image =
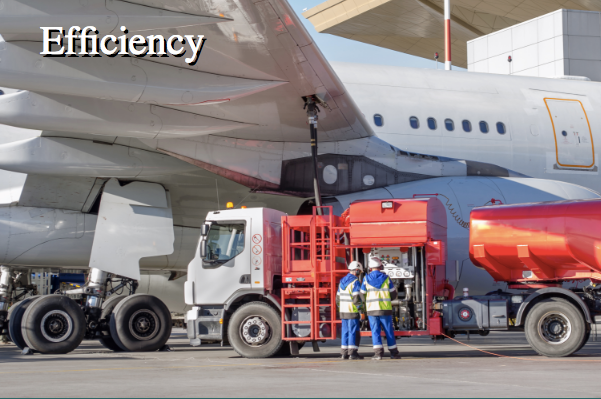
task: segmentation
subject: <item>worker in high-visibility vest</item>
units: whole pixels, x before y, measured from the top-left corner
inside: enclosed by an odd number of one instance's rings
[[[337,293],[337,302],[339,302],[339,312],[342,323],[341,352],[341,358],[355,360],[364,358],[358,354],[359,345],[358,336],[360,339],[360,311],[361,307],[360,296],[360,283],[357,276],[359,275],[362,269],[362,265],[358,261],[353,261],[348,266],[349,273],[341,279]]]
[[[361,298],[365,304],[368,317],[372,333],[372,341],[375,354],[372,360],[381,360],[384,353],[381,335],[381,328],[383,328],[386,336],[388,348],[392,359],[400,359],[401,357],[397,348],[392,319],[392,301],[398,297],[398,292],[387,275],[382,272],[382,263],[378,258],[372,257],[369,261],[368,265],[370,273],[366,275],[363,281],[360,292]]]

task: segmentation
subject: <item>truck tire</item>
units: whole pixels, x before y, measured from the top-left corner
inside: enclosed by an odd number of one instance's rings
[[[579,310],[568,301],[555,298],[540,301],[531,309],[526,318],[524,327],[527,339],[532,348],[541,355],[549,357],[563,357],[571,355],[582,347],[586,332],[586,323],[583,316]]]
[[[257,301],[248,303],[242,306],[234,312],[229,321],[228,328],[228,339],[230,344],[238,354],[246,358],[267,358],[276,355],[280,350],[283,344],[281,326],[281,316],[277,311],[266,303]]]
[[[56,295],[45,295],[34,300],[24,313],[21,328],[22,335],[28,347],[43,354],[66,354],[76,349],[82,343],[86,329],[86,323],[85,316],[80,306],[74,301],[66,296]]]
[[[580,346],[575,352],[575,353],[580,351],[586,344],[588,341],[590,337],[591,331],[590,325],[589,324],[587,330],[585,333],[584,337]]]
[[[118,303],[127,297],[114,295],[109,297],[102,305],[102,310],[100,320],[106,322],[108,325],[110,322],[110,317]],[[110,334],[110,327],[108,331],[101,331],[102,336],[99,340],[101,345],[107,349],[117,352],[124,351],[115,341]]]
[[[161,300],[154,296],[145,294],[138,294],[126,297],[117,304],[110,318],[110,334],[115,343],[124,351],[141,352],[157,351],[163,347],[167,342],[170,336],[172,328],[172,323],[170,311],[167,307]]]
[[[20,350],[24,349],[27,345],[24,339],[21,331],[21,327],[23,316],[28,306],[35,300],[39,298],[39,296],[33,296],[24,299],[16,303],[10,308],[8,312],[9,326],[8,330],[10,339]]]

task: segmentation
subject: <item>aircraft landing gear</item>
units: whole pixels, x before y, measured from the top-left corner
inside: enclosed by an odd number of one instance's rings
[[[48,354],[61,354],[71,352],[81,344],[86,331],[85,327],[86,321],[84,313],[79,305],[73,300],[67,297],[59,295],[45,295],[37,298],[28,306],[23,315],[21,323],[21,334],[27,346],[37,352]]]
[[[12,292],[11,269],[8,267],[2,266],[0,269],[0,333],[4,333],[7,327],[8,315],[8,311]]]
[[[0,316],[3,316],[3,328],[14,344],[21,350],[28,348],[30,352],[46,354],[66,354],[76,349],[84,339],[99,339],[103,346],[114,351],[155,351],[164,347],[171,333],[172,328],[170,311],[162,301],[152,295],[140,294],[136,295],[137,281],[124,278],[115,278],[110,274],[95,268],[91,269],[88,281],[84,287],[48,295],[28,297],[10,307],[12,282],[9,278],[11,271],[8,267],[2,267],[0,277]],[[81,299],[71,299],[70,295],[81,295]]]

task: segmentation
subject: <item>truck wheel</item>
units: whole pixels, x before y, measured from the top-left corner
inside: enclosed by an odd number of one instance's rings
[[[21,327],[23,316],[28,306],[35,300],[39,298],[39,296],[33,296],[24,299],[18,302],[11,307],[8,312],[9,326],[8,330],[10,339],[21,351],[27,345],[24,339],[21,331]]]
[[[587,330],[585,333],[584,337],[580,346],[575,352],[575,353],[580,351],[586,344],[588,341],[590,337],[591,331],[590,324],[589,326],[587,322]]]
[[[251,302],[242,306],[236,310],[230,319],[228,326],[228,339],[230,344],[238,354],[246,358],[267,358],[276,355],[283,345],[281,329],[281,316],[275,309],[263,302]]]
[[[144,294],[138,294],[126,297],[117,304],[110,318],[110,335],[114,341],[122,350],[134,352],[141,352],[154,351],[158,350],[164,346],[170,337],[172,326],[171,315],[166,305],[155,296]]]
[[[540,302],[535,305],[528,314],[525,323],[525,329],[526,337],[529,343],[534,350],[541,355],[549,357],[563,357],[568,356],[580,349],[586,333],[586,323],[580,311],[573,305],[567,301],[563,300],[548,299]]]
[[[101,316],[100,318],[101,322],[110,323],[110,317],[118,303],[127,297],[123,296],[112,295],[103,303],[102,308]],[[117,352],[124,351],[114,340],[111,336],[110,331],[101,331],[102,336],[99,340],[102,346],[110,350]]]
[[[57,295],[46,295],[38,298],[28,307],[23,316],[21,331],[24,339],[28,347],[43,354],[66,354],[76,349],[82,343],[86,329],[86,322],[84,313],[78,304],[68,297]]]

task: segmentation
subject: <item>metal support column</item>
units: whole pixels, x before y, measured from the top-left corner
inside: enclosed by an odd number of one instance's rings
[[[450,0],[444,0],[444,8],[445,30],[445,70],[452,70],[451,51],[451,9]]]

